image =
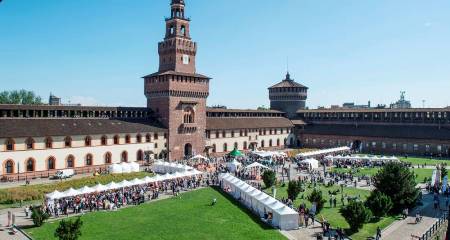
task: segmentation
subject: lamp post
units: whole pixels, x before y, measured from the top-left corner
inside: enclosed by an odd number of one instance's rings
[[[17,162],[17,167],[18,181],[20,181],[20,164],[21,163]]]

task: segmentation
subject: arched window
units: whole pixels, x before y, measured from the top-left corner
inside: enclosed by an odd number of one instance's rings
[[[173,35],[174,33],[174,27],[172,26],[170,26],[169,31],[170,35]]]
[[[231,137],[234,138],[235,136],[235,132],[233,131],[235,130],[231,131]]]
[[[222,131],[222,137],[225,138],[226,138],[226,132],[224,131]]]
[[[220,138],[220,135],[218,131],[216,131],[215,134],[216,138]]]
[[[269,147],[272,147],[273,146],[273,142],[271,138],[269,141]]]
[[[248,149],[247,143],[245,140],[243,144],[243,149],[246,150]]]
[[[48,170],[52,170],[56,169],[56,161],[54,157],[49,157],[47,161],[47,168]]]
[[[114,138],[114,144],[116,145],[120,143],[120,137],[117,135],[115,135]]]
[[[35,142],[33,138],[27,138],[26,142],[25,140],[26,148],[28,150],[34,149],[34,146]]]
[[[4,167],[5,171],[3,171],[7,174],[13,174],[14,172],[14,164],[13,160],[7,160],[5,163]]]
[[[240,132],[239,136],[242,137],[243,135],[243,131],[241,129]]]
[[[228,151],[227,147],[227,143],[224,143],[223,146],[223,151],[226,152]]]
[[[15,142],[11,137],[9,140],[8,138],[5,142],[6,150],[9,151],[13,151],[15,148]]]
[[[29,158],[26,162],[26,171],[29,172],[33,172],[35,169],[35,160],[33,158]]]
[[[158,133],[154,133],[154,140],[158,140],[159,136]]]
[[[280,144],[280,139],[277,139],[277,145],[279,148]]]
[[[129,144],[131,143],[131,139],[130,135],[126,135],[125,137],[125,141],[128,145]]]
[[[138,143],[142,143],[142,137],[139,133],[136,137],[136,142]]]
[[[234,145],[234,149],[238,150],[238,146],[239,147],[237,142],[235,142]]]
[[[75,166],[75,157],[73,155],[69,155],[66,160],[66,168],[74,168]]]
[[[144,155],[142,150],[138,150],[136,159],[138,160],[136,161],[143,161],[144,159]]]
[[[151,142],[151,136],[152,135],[148,134],[146,136],[146,141],[147,143]]]
[[[128,162],[128,155],[127,151],[123,151],[121,155],[121,162]]]
[[[53,141],[51,137],[47,137],[46,139],[45,137],[45,146],[48,150],[49,149],[53,147]]]
[[[264,145],[264,140],[261,140],[261,148],[262,148],[266,147]]]
[[[216,144],[213,144],[212,148],[212,152],[215,153],[216,153]]]
[[[92,138],[89,136],[88,135],[85,139],[85,146],[91,146],[92,144]]]
[[[72,145],[72,141],[71,137],[67,136],[66,136],[64,140],[65,147],[71,147]]]
[[[112,160],[112,154],[109,152],[107,152],[104,157],[104,160],[105,164],[111,164]]]
[[[182,37],[183,36],[186,36],[186,27],[185,26],[181,26],[181,30],[180,28],[181,32]]]
[[[87,154],[85,160],[85,165],[88,166],[92,166],[93,164],[93,158],[92,154]]]
[[[195,114],[193,108],[189,107],[186,107],[184,110],[183,115],[184,119],[184,123],[194,123],[194,118]]]
[[[101,139],[101,144],[102,146],[106,146],[107,144],[107,136],[102,136]]]

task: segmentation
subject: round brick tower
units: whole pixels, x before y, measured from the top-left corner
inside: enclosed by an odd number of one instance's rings
[[[307,87],[294,81],[294,79],[291,79],[289,72],[288,72],[285,79],[269,88],[269,96],[271,109],[285,112],[290,119],[296,116],[296,111],[300,109],[305,109],[308,89]]]

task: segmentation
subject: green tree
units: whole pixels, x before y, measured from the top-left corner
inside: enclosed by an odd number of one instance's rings
[[[42,226],[45,221],[49,218],[49,215],[43,211],[42,207],[40,206],[34,206],[36,207],[32,207],[32,213],[31,217],[33,222],[36,227],[38,227]]]
[[[365,203],[366,207],[368,207],[371,211],[375,217],[380,218],[385,216],[392,208],[393,204],[389,196],[388,196],[384,194],[378,190],[374,190],[376,191],[371,192],[370,196],[367,199]]]
[[[71,220],[62,220],[59,225],[54,234],[54,236],[58,238],[60,240],[76,240],[82,235],[81,230],[83,223],[80,218],[79,216],[75,221]]]
[[[292,200],[293,202],[298,196],[298,195],[302,190],[302,186],[300,181],[298,181],[292,180],[294,181],[289,181],[287,189],[288,198]]]
[[[409,208],[414,206],[417,199],[419,195],[419,191],[416,187],[415,176],[414,172],[404,165],[400,163],[391,162],[387,164],[373,177],[373,181],[375,188],[384,194],[390,197],[392,201],[393,205],[392,212],[397,213],[401,212],[405,208]]]
[[[318,189],[314,188],[310,195],[307,196],[307,200],[311,202],[312,203],[316,203],[316,214],[320,212],[323,208],[326,201],[323,197],[322,195],[322,191],[321,191]]]
[[[262,176],[262,178],[266,188],[269,188],[276,184],[276,173],[274,171],[270,170],[265,170]]]
[[[29,105],[42,104],[42,99],[33,92],[32,91],[28,91],[21,89],[23,90],[17,91],[18,90],[10,91],[6,91],[0,92],[0,104],[25,104]]]
[[[372,215],[369,209],[364,206],[363,202],[359,201],[350,201],[348,205],[345,206],[340,209],[340,212],[345,219],[349,225],[352,232],[356,232],[362,227],[364,223],[366,223],[370,220]]]

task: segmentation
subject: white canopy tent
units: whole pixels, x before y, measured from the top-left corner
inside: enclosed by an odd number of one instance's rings
[[[230,172],[235,172],[242,164],[238,161],[235,159],[231,162],[227,163],[227,167]]]
[[[350,148],[345,146],[346,147],[341,147],[335,148],[318,150],[314,151],[297,154],[297,157],[300,158],[308,158],[320,155],[330,154],[344,152],[348,152],[351,150]]]
[[[120,174],[125,173],[138,172],[140,171],[140,167],[138,163],[134,162],[130,163],[123,162],[120,164],[113,164],[108,167],[109,173],[114,174]]]
[[[171,174],[167,173],[164,175],[157,175],[153,177],[146,176],[145,178],[140,179],[136,178],[130,181],[124,180],[119,183],[111,182],[106,185],[98,184],[92,187],[85,186],[77,190],[71,188],[63,192],[55,191],[46,195],[47,199],[52,201],[56,199],[59,199],[67,197],[72,197],[97,192],[101,192],[129,187],[142,185],[148,183],[160,182],[162,181],[182,178],[187,177],[191,177],[203,174],[203,172],[197,170],[183,165],[178,166],[181,169],[191,169],[188,171],[178,171]]]
[[[315,169],[319,168],[319,161],[315,159],[309,158],[311,159],[307,159],[300,162],[300,163],[307,164],[310,169]]]
[[[259,168],[257,167],[262,168],[268,169],[270,168],[266,166],[257,162],[255,162],[245,167],[245,169],[255,168]]]
[[[397,157],[393,156],[390,157],[386,156],[379,157],[379,156],[355,155],[341,156],[342,155],[334,156],[329,155],[331,156],[326,156],[325,159],[328,160],[335,162],[336,161],[361,161],[380,162],[386,162],[393,161],[398,162],[399,160]]]
[[[221,182],[221,187],[236,199],[240,199],[243,204],[261,217],[266,213],[272,212],[272,218],[271,223],[274,227],[278,227],[282,230],[292,230],[298,228],[298,214],[295,210],[291,209],[279,201],[255,188],[241,180],[227,173],[228,174],[221,174],[219,178]]]

